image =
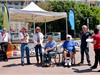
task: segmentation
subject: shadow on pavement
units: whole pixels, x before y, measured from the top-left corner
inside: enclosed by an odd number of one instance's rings
[[[22,66],[21,64],[11,64],[2,66],[3,67],[11,67]],[[24,66],[29,65],[33,65],[33,63],[29,64],[24,64]]]
[[[22,65],[20,64],[11,64],[2,66],[3,67],[14,67]]]
[[[78,73],[82,73],[91,72],[95,72],[97,71],[92,71],[92,69],[85,69],[81,70],[74,68],[71,69],[75,71],[74,72]]]

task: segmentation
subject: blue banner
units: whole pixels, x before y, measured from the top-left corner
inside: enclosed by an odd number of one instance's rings
[[[68,19],[71,26],[71,29],[74,30],[75,30],[75,22],[74,11],[71,9],[70,8],[69,15]]]

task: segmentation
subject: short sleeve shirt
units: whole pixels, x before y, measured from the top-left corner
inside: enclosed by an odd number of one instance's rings
[[[82,31],[81,36],[81,47],[87,47],[87,44],[86,39],[90,38],[88,37],[92,35],[91,34],[90,32],[83,33]]]
[[[62,47],[70,52],[72,52],[73,51],[75,46],[75,42],[70,40],[71,41],[65,41],[62,46],[64,46]]]
[[[97,34],[93,36],[93,40],[95,41],[94,45],[94,49],[100,49],[100,34]]]

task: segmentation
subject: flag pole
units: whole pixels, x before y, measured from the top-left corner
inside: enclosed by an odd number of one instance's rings
[[[8,32],[9,30],[9,14],[7,6],[6,7],[7,1],[7,0],[5,0],[6,2],[4,3],[4,7],[3,20],[3,28],[4,26],[7,30]]]

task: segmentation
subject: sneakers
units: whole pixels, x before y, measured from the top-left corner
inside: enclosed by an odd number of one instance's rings
[[[65,66],[67,66],[67,62],[66,61]]]
[[[88,63],[88,66],[91,66],[91,63]]]
[[[24,66],[24,63],[21,63],[21,66]]]
[[[93,66],[89,68],[93,69],[96,69],[98,67]]]
[[[100,70],[97,71],[100,72]]]
[[[84,65],[86,65],[81,62],[77,64],[81,66]],[[91,66],[91,63],[86,64],[89,66]]]
[[[32,64],[30,63],[30,62],[26,64],[28,65]]]
[[[84,64],[81,62],[77,64],[80,65],[80,66]]]
[[[6,62],[9,60],[7,59],[2,60],[5,62]]]

